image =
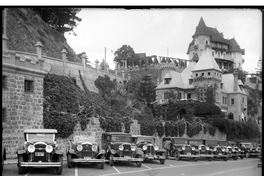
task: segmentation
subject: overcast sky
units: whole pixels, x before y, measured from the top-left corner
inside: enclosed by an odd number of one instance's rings
[[[205,24],[209,27],[213,27],[224,34],[224,38],[229,39],[234,37],[241,48],[245,50],[243,69],[251,73],[255,71],[258,61],[262,55],[262,21],[261,12],[256,9],[229,9],[220,9],[184,8],[167,8],[163,9],[159,8],[126,10],[121,8],[84,8],[76,15],[83,19],[75,30],[77,36],[65,34],[68,44],[75,50],[76,54],[85,52],[92,64],[97,59],[101,62],[105,56],[104,48],[106,47],[106,60],[112,69],[114,69],[114,52],[123,45],[129,45],[134,49],[135,53],[146,53],[147,56],[153,55],[174,57],[175,58],[188,59],[187,50],[190,42],[201,17],[203,17]]]

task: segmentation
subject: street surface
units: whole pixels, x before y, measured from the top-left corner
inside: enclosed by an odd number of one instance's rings
[[[162,165],[157,161],[153,161],[143,162],[141,167],[137,167],[135,163],[115,163],[114,166],[110,166],[109,163],[105,163],[104,169],[99,169],[99,165],[95,164],[78,164],[71,168],[67,168],[67,163],[65,160],[62,175],[65,176],[131,176],[194,176],[262,176],[262,167],[256,167],[260,162],[259,158],[244,158],[243,160],[239,159],[237,160],[229,159],[228,161],[218,160],[209,161],[205,160],[198,160],[198,162],[187,160],[176,161],[174,160],[166,160],[164,165]],[[33,169],[27,169],[22,176],[44,176],[57,175],[54,168],[35,168]],[[18,169],[16,164],[9,164],[4,166],[4,170],[2,173],[3,176],[18,176]]]

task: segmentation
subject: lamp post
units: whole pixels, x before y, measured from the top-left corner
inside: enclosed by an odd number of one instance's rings
[[[112,49],[107,49],[106,46],[104,50],[105,58],[104,56],[105,60],[105,64],[106,62],[106,51],[109,50],[111,51],[111,54],[113,52]]]

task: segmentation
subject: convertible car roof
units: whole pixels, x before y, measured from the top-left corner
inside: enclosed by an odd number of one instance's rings
[[[57,130],[55,129],[26,129],[25,128],[24,133],[57,133]]]

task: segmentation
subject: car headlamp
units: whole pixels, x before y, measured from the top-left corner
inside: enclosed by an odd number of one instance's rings
[[[182,150],[185,150],[185,146],[182,146]]]
[[[200,146],[197,148],[200,150],[203,148]]]
[[[135,151],[136,150],[136,146],[134,145],[132,145],[131,148],[132,151]]]
[[[51,153],[53,151],[53,147],[51,145],[47,145],[45,149],[47,153]]]
[[[122,145],[120,145],[119,148],[120,151],[123,151],[124,150],[124,146]]]
[[[143,150],[147,150],[147,146],[145,144],[142,148]]]
[[[217,151],[217,149],[215,148],[212,150]]]
[[[78,145],[77,148],[78,151],[82,151],[83,150],[83,146],[82,145]]]
[[[159,147],[158,146],[154,146],[154,150],[157,150],[155,151],[159,150]]]
[[[239,152],[242,150],[238,149]]]
[[[232,149],[232,152],[235,152],[235,149]]]
[[[28,151],[31,153],[33,153],[35,150],[35,146],[33,145],[29,145],[28,147]]]
[[[222,152],[226,151],[224,150],[226,149],[222,148]]]
[[[192,150],[195,150],[195,147],[192,147]]]
[[[97,145],[92,145],[92,151],[95,152],[97,151]]]
[[[206,150],[209,150],[209,148],[210,147],[206,146]]]

